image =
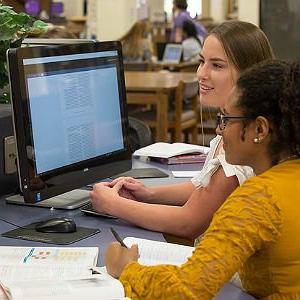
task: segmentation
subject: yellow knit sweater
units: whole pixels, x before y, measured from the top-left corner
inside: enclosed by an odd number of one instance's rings
[[[259,176],[250,178],[229,197],[215,215],[212,222],[203,239],[187,262],[180,267],[165,265],[150,267],[142,266],[136,262],[128,264],[121,275],[120,279],[125,288],[126,295],[133,299],[211,299],[236,271],[239,271],[245,289],[254,296],[265,300],[300,299],[300,159],[283,162]]]

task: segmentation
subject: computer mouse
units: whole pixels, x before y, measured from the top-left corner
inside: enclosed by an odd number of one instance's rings
[[[42,221],[35,225],[35,230],[39,232],[50,233],[69,233],[76,232],[76,226],[75,222],[71,219],[65,218],[52,218],[54,219],[50,219],[43,221]]]

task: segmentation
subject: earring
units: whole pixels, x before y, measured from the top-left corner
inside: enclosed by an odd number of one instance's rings
[[[257,138],[257,137],[253,139],[253,142],[256,144],[260,142],[260,138]]]

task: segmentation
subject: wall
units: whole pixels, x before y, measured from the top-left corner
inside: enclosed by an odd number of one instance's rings
[[[202,16],[203,18],[207,18],[210,17],[210,0],[202,0]]]
[[[101,41],[110,40],[115,40],[120,38],[132,25],[136,21],[137,17],[136,8],[136,0],[89,0],[88,5],[88,22],[90,23],[88,26],[88,36],[96,35],[96,38]]]
[[[158,22],[164,22],[165,17],[164,14],[164,1],[162,0],[150,0],[148,1],[149,7],[149,17],[151,21]]]
[[[64,4],[64,15],[67,19],[68,18],[76,16],[82,16],[83,14],[83,0],[64,0],[60,2],[63,2]]]
[[[224,21],[226,17],[227,12],[227,8],[228,4],[227,0],[210,0],[210,6],[209,11],[210,17],[212,17],[215,23],[220,23]],[[253,0],[247,0],[250,2]]]
[[[238,0],[238,19],[240,20],[249,22],[259,25],[259,0]]]

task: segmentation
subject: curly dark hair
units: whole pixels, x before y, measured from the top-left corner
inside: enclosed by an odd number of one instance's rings
[[[269,148],[269,152],[272,158],[274,164],[278,163],[280,154],[284,151],[296,156],[300,157],[300,61],[290,63],[277,60],[270,60],[258,64],[249,70],[243,73],[237,82],[237,88],[240,94],[237,105],[243,112],[243,114],[253,118],[260,116],[266,117],[271,123],[271,127],[272,141]]]

